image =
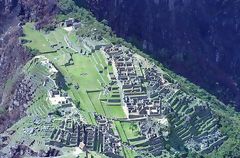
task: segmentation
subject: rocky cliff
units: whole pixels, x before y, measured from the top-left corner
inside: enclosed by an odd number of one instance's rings
[[[6,1],[0,0],[0,68],[0,119],[0,133],[9,126],[17,120],[24,115],[24,108],[22,104],[14,110],[9,110],[9,107],[12,102],[12,99],[18,97],[16,92],[21,91],[23,97],[18,99],[23,99],[25,97],[24,94],[27,94],[27,90],[22,90],[20,85],[21,85],[22,74],[19,73],[19,69],[32,57],[28,51],[20,45],[19,41],[19,37],[22,36],[22,29],[19,22],[32,21],[36,21],[40,26],[50,22],[53,16],[57,10],[56,7],[56,1],[52,0],[4,0]]]
[[[136,44],[150,54],[156,59],[163,63],[171,69],[201,86],[217,96],[226,103],[230,103],[239,104],[240,92],[239,94],[240,75],[240,57],[239,53],[240,47],[240,34],[239,30],[240,18],[240,2],[236,0],[147,0],[75,0],[78,4],[87,7],[101,20],[106,19],[115,32],[122,37]]]

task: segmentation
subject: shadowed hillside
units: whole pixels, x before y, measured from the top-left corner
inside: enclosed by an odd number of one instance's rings
[[[160,61],[173,70],[201,86],[213,94],[217,95],[220,99],[226,103],[230,103],[239,104],[239,86],[240,81],[239,72],[240,63],[239,48],[240,37],[239,33],[240,13],[239,9],[240,2],[236,0],[171,0],[120,0],[75,0],[78,4],[87,6],[100,20],[106,19],[115,32],[119,35],[125,38],[150,54],[156,59]]]

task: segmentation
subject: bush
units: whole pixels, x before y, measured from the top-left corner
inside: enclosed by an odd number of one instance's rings
[[[5,113],[6,111],[4,107],[0,107],[0,115]]]

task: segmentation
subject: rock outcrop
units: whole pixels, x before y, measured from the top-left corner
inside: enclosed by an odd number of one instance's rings
[[[27,61],[32,58],[32,55],[24,48],[20,45],[19,41],[19,37],[22,36],[22,29],[20,25],[21,22],[31,21],[35,21],[40,27],[51,22],[54,16],[57,11],[57,4],[55,0],[7,0],[3,1],[0,1],[0,75],[0,126],[0,133],[19,119],[20,117],[24,115],[24,108],[22,103],[16,108],[9,112],[9,107],[12,103],[12,98],[16,97],[14,92],[20,89],[15,87],[21,83],[22,75],[23,74],[19,74],[21,67],[26,64]],[[11,84],[11,86],[8,85]]]

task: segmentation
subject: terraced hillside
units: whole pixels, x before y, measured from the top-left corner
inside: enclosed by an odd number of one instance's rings
[[[69,157],[124,157],[128,158],[139,157],[209,157],[240,156],[237,152],[240,142],[238,133],[240,122],[239,114],[229,110],[226,106],[204,91],[171,72],[129,44],[116,37],[107,26],[95,20],[89,12],[76,6],[70,1],[66,2],[62,0],[59,6],[62,10],[61,14],[57,15],[54,29],[45,28],[39,31],[34,23],[25,23],[22,27],[24,34],[20,39],[21,44],[32,53],[35,57],[28,62],[21,71],[24,75],[20,90],[16,92],[11,108],[15,108],[22,103],[26,109],[26,115],[13,126],[0,135],[0,157],[12,157],[16,156],[23,157],[44,157],[56,156]],[[66,8],[67,4],[74,6],[71,12]],[[22,93],[26,96],[23,101]]]

